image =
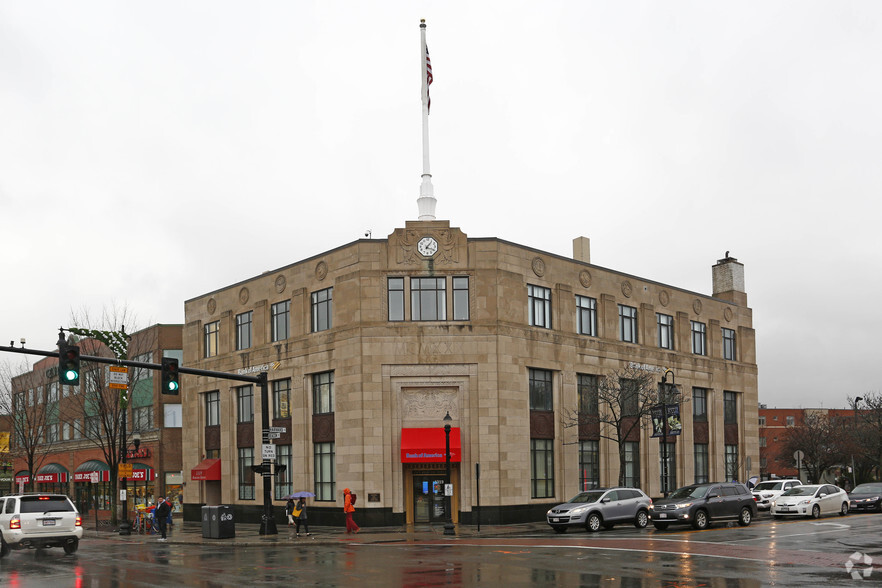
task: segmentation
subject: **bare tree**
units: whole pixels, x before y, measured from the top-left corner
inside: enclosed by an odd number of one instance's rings
[[[31,479],[27,485],[29,491],[34,491],[37,473],[59,439],[59,400],[58,395],[59,383],[33,370],[25,359],[18,366],[5,361],[0,366],[0,414],[9,414],[11,424],[10,457],[25,459]]]
[[[796,451],[802,451],[804,455],[801,466],[805,468],[810,481],[818,483],[826,470],[832,466],[844,463],[845,457],[842,431],[838,424],[825,413],[805,410],[803,421],[787,428],[780,451],[776,458],[778,462],[790,466],[795,465],[793,456]]]
[[[876,480],[882,475],[882,392],[870,392],[863,395],[859,404],[854,398],[849,398],[849,402],[855,407],[855,420],[851,436],[853,449],[858,469],[858,482]]]
[[[625,367],[611,370],[607,375],[596,377],[591,385],[579,387],[579,407],[575,409],[564,409],[562,415],[564,428],[577,428],[582,431],[591,431],[593,435],[608,439],[617,444],[619,457],[619,485],[625,485],[626,469],[626,441],[639,439],[639,431],[649,426],[653,408],[663,400],[668,404],[680,404],[683,400],[679,390],[667,390],[667,398],[662,398],[656,378],[657,374],[630,363]]]

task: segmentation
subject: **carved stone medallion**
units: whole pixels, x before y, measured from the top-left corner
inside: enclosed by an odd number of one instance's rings
[[[670,295],[667,290],[663,290],[659,292],[658,298],[660,303],[663,307],[667,307],[670,302]]]
[[[316,278],[320,281],[324,280],[327,275],[328,271],[328,264],[324,261],[320,261],[316,266],[315,270],[315,274]]]
[[[278,293],[282,293],[286,286],[286,280],[285,275],[279,274],[276,278],[274,283],[276,292]]]
[[[545,264],[541,257],[535,257],[532,261],[531,266],[533,271],[536,276],[540,277],[544,276],[545,272]]]
[[[584,288],[589,288],[591,285],[591,274],[586,270],[582,270],[579,275],[579,280],[581,284]]]
[[[631,284],[628,280],[624,280],[621,285],[621,289],[622,293],[625,297],[630,298],[632,294],[633,289]]]
[[[240,288],[239,297],[239,302],[244,305],[249,301],[250,293],[247,287]]]
[[[700,299],[695,299],[693,303],[693,311],[694,311],[696,315],[700,315],[702,310],[702,303]]]
[[[207,302],[207,303],[206,307],[209,314],[212,315],[216,312],[217,306],[216,300],[214,298],[210,298]]]

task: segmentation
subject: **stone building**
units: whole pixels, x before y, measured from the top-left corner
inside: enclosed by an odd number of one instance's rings
[[[564,414],[578,409],[580,389],[615,369],[630,366],[661,376],[669,368],[687,401],[681,405],[683,433],[669,440],[669,487],[700,481],[748,478],[747,458],[758,464],[755,335],[745,292],[743,265],[728,255],[712,266],[712,295],[702,294],[590,264],[588,238],[575,238],[572,259],[495,238],[474,238],[432,216],[430,220],[409,221],[384,239],[362,239],[185,301],[184,367],[247,374],[268,371],[271,426],[285,430],[274,440],[276,461],[286,469],[272,478],[274,506],[281,511],[287,493],[313,491],[310,519],[319,524],[342,521],[342,490],[348,487],[359,494],[357,521],[370,525],[431,522],[445,519],[446,446],[442,418],[451,415],[452,520],[475,524],[479,503],[481,523],[540,520],[549,506],[566,500],[583,488],[615,485],[619,478],[619,446],[597,432],[564,426]],[[261,399],[253,385],[185,374],[182,387],[187,518],[196,518],[202,504],[232,504],[239,520],[257,520],[262,511],[262,480],[250,467],[261,462]],[[657,497],[662,489],[659,444],[647,427],[626,441],[626,481]]]

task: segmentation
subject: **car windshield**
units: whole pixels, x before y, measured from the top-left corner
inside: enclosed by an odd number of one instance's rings
[[[708,486],[688,486],[679,489],[670,494],[669,498],[679,499],[682,498],[701,498],[705,496],[709,488]]]
[[[851,494],[882,494],[882,485],[874,484],[862,484],[857,486],[852,490]]]
[[[797,486],[788,490],[781,495],[783,496],[813,496],[819,487],[816,486]]]
[[[765,481],[767,482],[762,482],[756,485],[754,488],[755,491],[770,490],[781,490],[782,488],[783,482]]]
[[[69,500],[65,498],[47,497],[40,497],[35,496],[31,497],[23,497],[20,499],[21,505],[20,509],[21,513],[67,512],[74,510]]]
[[[604,491],[592,491],[590,492],[583,492],[577,495],[568,502],[572,503],[593,503],[598,501],[604,493]]]

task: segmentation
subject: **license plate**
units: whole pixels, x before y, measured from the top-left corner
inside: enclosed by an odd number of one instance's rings
[[[665,513],[661,513],[657,516],[662,519],[667,518],[667,514]]]
[[[44,519],[43,522],[43,526],[55,526],[56,522],[54,519]]]
[[[551,518],[552,522],[560,522],[560,519],[558,518]]]
[[[779,511],[785,512],[790,510],[790,508],[785,506],[782,506],[777,509]]]

